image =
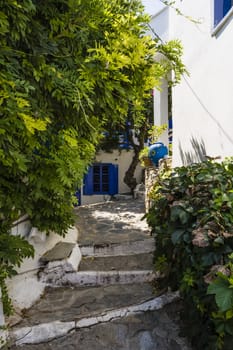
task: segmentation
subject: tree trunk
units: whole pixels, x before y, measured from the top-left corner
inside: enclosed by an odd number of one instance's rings
[[[134,144],[133,136],[130,132],[129,139],[130,143],[133,147],[134,153],[132,160],[125,174],[124,179],[124,183],[130,188],[132,195],[137,183],[135,176],[134,177],[136,168],[139,163],[139,154],[142,149],[143,150],[146,131],[145,125],[144,124],[141,128],[138,138],[138,144]]]
[[[125,174],[124,178],[124,182],[130,189],[132,194],[137,184],[136,178],[134,176],[136,168],[139,162],[139,151],[136,151],[136,153],[134,148],[134,155],[128,169]]]

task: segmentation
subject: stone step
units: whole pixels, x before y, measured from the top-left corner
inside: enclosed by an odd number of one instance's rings
[[[78,331],[89,329],[93,331],[93,327],[107,325],[108,330],[103,340],[110,343],[102,348],[112,348],[110,338],[116,330],[113,333],[114,326],[112,322],[130,324],[133,322],[134,334],[138,327],[145,333],[144,337],[148,338],[148,332],[152,335],[154,329],[157,325],[160,316],[153,313],[156,310],[160,310],[166,305],[178,300],[179,297],[177,293],[168,293],[158,297],[153,297],[146,301],[140,300],[138,285],[135,289],[136,295],[132,292],[133,286],[128,286],[126,294],[119,290],[115,289],[115,293],[106,294],[108,297],[113,296],[112,300],[106,297],[105,293],[101,294],[100,301],[92,292],[91,299],[86,290],[85,290],[77,308],[77,302],[74,308],[69,305],[67,315],[51,312],[51,305],[46,297],[45,313],[41,309],[41,305],[37,310],[37,318],[35,310],[31,314],[34,319],[34,323],[31,321],[28,325],[22,324],[12,329],[10,333],[11,342],[21,346],[25,349],[28,344],[38,344],[48,342],[53,349],[52,341],[55,339],[68,337]],[[61,300],[71,304],[70,299],[64,299],[64,294]],[[38,319],[38,311],[40,314],[40,324],[35,324]],[[88,347],[85,349],[97,349],[93,343],[93,347]],[[61,303],[57,303],[55,308],[61,307]],[[142,346],[134,349],[148,349]],[[121,349],[133,349],[130,347],[121,347]],[[180,350],[187,349],[184,347],[179,347]],[[55,346],[57,350],[63,348]],[[124,300],[126,305],[121,304]],[[148,322],[148,315],[151,322]],[[80,313],[80,309],[85,311]],[[166,318],[164,323],[168,323]],[[98,304],[99,310],[96,309]],[[125,333],[125,337],[129,335]],[[83,303],[85,298],[86,303]],[[151,318],[152,315],[156,316]],[[145,299],[145,293],[143,298]]]
[[[137,254],[125,256],[106,256],[102,257],[94,256],[83,256],[79,267],[79,271],[109,271],[114,270],[118,271],[133,270],[149,270],[153,268],[153,253],[145,253],[141,254]]]
[[[147,301],[154,298],[154,289],[152,283],[143,283],[141,284],[132,284],[112,285],[102,286],[80,287],[79,286],[73,287],[69,286],[63,287],[46,287],[44,294],[41,297],[32,307],[24,312],[24,317],[19,325],[20,327],[31,326],[41,323],[46,323],[56,321],[68,322],[74,319],[79,319],[96,315],[105,311],[140,303]]]
[[[45,253],[41,256],[40,261],[41,268],[47,271],[54,270],[54,268],[61,270],[61,274],[64,272],[70,272],[77,271],[81,260],[81,252],[79,247],[77,243],[62,242],[58,242],[54,247]]]
[[[80,248],[82,256],[98,256],[100,257],[109,256],[132,255],[137,254],[150,253],[154,252],[155,248],[155,242],[153,237],[141,240],[128,241],[121,243],[111,243],[85,244],[80,244],[79,248]]]
[[[153,270],[144,270],[122,271],[87,271],[73,272],[65,273],[61,274],[61,268],[53,268],[55,269],[48,272],[41,271],[39,275],[40,281],[47,284],[47,285],[54,286],[96,286],[118,284],[140,283],[147,282],[152,282],[155,278],[155,274]]]

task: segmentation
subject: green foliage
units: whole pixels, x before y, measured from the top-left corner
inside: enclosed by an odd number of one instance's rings
[[[162,42],[158,42],[157,47],[157,49],[163,57],[160,61],[160,65],[162,66],[164,71],[164,75],[171,86],[179,83],[183,74],[185,73],[188,74],[188,72],[185,66],[182,61],[183,48],[181,42],[178,40],[172,40],[171,41],[164,43]],[[173,72],[174,77],[171,77],[171,72]]]
[[[124,177],[124,181],[131,190],[133,191],[137,183],[134,174],[136,168],[139,162],[145,167],[145,163],[142,159],[147,152],[144,148],[145,141],[151,136],[147,134],[153,124],[153,97],[151,88],[161,89],[161,82],[164,77],[167,80],[170,86],[180,83],[181,75],[188,72],[182,61],[183,49],[180,40],[171,40],[165,43],[155,33],[153,40],[150,37],[143,35],[144,44],[148,42],[151,49],[150,53],[148,52],[147,58],[151,63],[151,58],[154,63],[150,66],[143,66],[142,54],[145,52],[141,44],[137,44],[137,49],[135,52],[135,39],[128,39],[128,33],[121,33],[122,41],[120,45],[124,52],[121,58],[120,66],[114,67],[114,60],[110,61],[108,50],[95,50],[96,58],[103,60],[103,65],[109,69],[110,62],[115,71],[124,63],[125,67],[132,67],[132,57],[135,61],[133,68],[137,73],[136,80],[130,80],[133,82],[141,82],[144,87],[148,86],[148,90],[142,90],[137,97],[133,100],[129,94],[128,99],[120,102],[128,104],[128,112],[127,116],[119,110],[123,118],[119,121],[114,130],[112,128],[112,121],[108,122],[104,125],[107,134],[100,146],[103,150],[108,151],[119,148],[119,140],[115,131],[118,130],[128,135],[129,147],[135,152]],[[119,46],[114,41],[114,45],[111,49],[111,54],[119,50]],[[143,21],[147,32],[148,30],[148,18]],[[134,54],[128,56],[127,48],[130,48]],[[138,64],[140,64],[140,70],[138,70]],[[132,137],[132,129],[135,130]],[[128,129],[129,122],[131,130]],[[128,82],[128,75],[125,81]],[[128,26],[127,31],[131,30]],[[150,30],[154,30],[149,26]]]
[[[233,230],[232,226],[233,218],[233,159],[227,159],[221,163],[209,161],[184,167],[176,168],[172,174],[160,177],[151,194],[153,205],[146,216],[148,223],[151,227],[156,239],[155,267],[160,270],[160,277],[157,284],[161,289],[170,287],[174,290],[179,289],[184,301],[183,319],[185,323],[184,334],[189,336],[192,344],[197,349],[228,349],[232,346],[233,306],[233,257],[231,253],[233,249]]]
[[[162,124],[164,125],[153,125],[148,131],[148,135],[150,143],[152,144],[158,141],[160,136],[167,130],[167,124]]]

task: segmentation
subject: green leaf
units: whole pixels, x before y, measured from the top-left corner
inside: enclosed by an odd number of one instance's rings
[[[176,244],[180,242],[181,241],[181,237],[182,237],[185,231],[181,229],[177,229],[179,230],[174,231],[171,236],[172,243],[175,245]]]
[[[233,308],[233,291],[230,287],[229,289],[229,284],[227,280],[226,280],[219,277],[209,285],[207,290],[207,294],[214,294],[215,296],[216,303],[221,311],[224,312],[229,310]]]
[[[214,239],[214,243],[221,245],[225,244],[224,243],[224,239],[221,237],[216,237],[218,238]]]
[[[47,120],[35,119],[32,117],[24,113],[19,113],[19,115],[24,121],[26,127],[30,133],[34,134],[35,130],[41,131],[45,131],[47,127],[47,125],[49,121],[47,118]]]

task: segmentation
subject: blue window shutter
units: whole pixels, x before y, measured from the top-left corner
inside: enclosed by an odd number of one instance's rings
[[[118,165],[114,164],[109,164],[109,193],[110,195],[114,195],[118,193]]]
[[[223,18],[231,8],[232,6],[232,0],[214,0],[214,26],[216,26]]]
[[[105,194],[114,195],[118,193],[118,165],[112,164],[106,163],[108,164],[95,164],[89,168],[88,172],[85,176],[84,179],[83,194],[86,195],[101,194]]]
[[[77,197],[78,202],[76,206],[80,206],[81,204],[81,191],[79,188],[75,193],[76,199]]]
[[[91,167],[93,166],[89,167],[88,172],[85,176],[84,178],[84,182],[83,193],[85,195],[92,195],[93,193],[93,167]]]
[[[231,8],[232,6],[232,0],[224,0],[223,7],[223,15],[224,17]]]

